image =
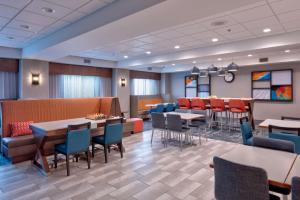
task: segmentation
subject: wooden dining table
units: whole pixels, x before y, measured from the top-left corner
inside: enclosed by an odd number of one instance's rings
[[[280,187],[285,188],[291,188],[291,182],[289,177],[291,173],[298,174],[300,173],[299,167],[300,167],[300,161],[296,154],[283,151],[274,150],[270,149],[251,146],[243,145],[239,145],[227,153],[220,156],[222,158],[229,161],[240,164],[250,166],[256,167],[264,169],[267,173],[269,181],[269,184]],[[295,160],[296,161],[297,166],[295,166]],[[209,166],[213,167],[213,163]]]
[[[100,135],[103,135],[103,128],[100,128],[105,125],[106,119],[97,120],[93,120],[84,118],[76,118],[72,119],[53,121],[37,123],[31,123],[30,127],[36,140],[37,151],[34,159],[33,164],[39,168],[43,174],[47,175],[50,171],[49,165],[48,163],[47,156],[49,156],[49,152],[45,152],[45,144],[49,143],[57,138],[64,138],[67,132],[68,125],[74,125],[86,123],[91,122],[91,135],[92,137]],[[114,119],[119,119],[118,117]]]
[[[271,119],[267,119],[265,120],[259,124],[259,128],[261,129],[261,133],[264,134],[266,129],[268,129],[270,125],[272,125],[277,127],[294,128],[298,128],[299,130],[300,126],[300,121],[291,120],[287,120]]]

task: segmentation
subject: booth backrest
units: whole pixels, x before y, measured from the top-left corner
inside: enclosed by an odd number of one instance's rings
[[[10,137],[11,133],[9,125],[13,122],[24,121],[30,121],[39,122],[59,120],[69,119],[74,118],[85,117],[90,114],[98,113],[102,113],[106,115],[120,115],[120,108],[118,98],[108,97],[102,98],[87,98],[65,99],[54,99],[32,100],[17,100],[5,101],[1,102],[2,114],[2,137]]]
[[[138,114],[138,112],[146,110],[148,110],[151,108],[146,106],[148,104],[158,104],[163,102],[163,100],[161,96],[159,95],[131,95],[130,98],[130,103],[131,117],[139,117]]]

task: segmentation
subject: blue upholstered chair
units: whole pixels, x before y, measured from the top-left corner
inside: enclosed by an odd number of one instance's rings
[[[242,136],[244,146],[245,145],[252,145],[253,136],[252,129],[251,125],[247,117],[242,117],[244,118],[240,118],[240,125]]]
[[[293,142],[295,146],[295,153],[300,154],[300,136],[294,134],[297,133],[300,131],[300,129],[298,128],[293,128],[279,127],[271,125],[269,127],[269,136],[270,138],[284,140]]]
[[[122,143],[123,133],[123,125],[120,123],[116,123],[118,124],[107,124],[105,125],[104,134],[103,136],[97,136],[92,138],[92,156],[94,157],[95,148],[95,144],[99,144],[103,146],[104,148],[105,159],[105,163],[107,163],[108,160],[107,155],[107,151],[109,150],[109,146],[115,144],[117,145],[120,152],[121,158],[123,158],[123,147]]]
[[[160,113],[164,112],[164,105],[162,104],[157,104],[157,106],[156,107],[149,110],[150,113]]]
[[[271,194],[269,194],[268,179],[266,171],[263,169],[255,167],[243,165],[236,163],[228,161],[218,157],[214,157],[213,160],[215,179],[215,198],[218,200],[275,200],[279,200],[279,197]]]
[[[171,112],[175,110],[175,107],[173,103],[168,103],[165,107],[164,111],[167,112]]]
[[[293,177],[292,180],[292,200],[300,200],[300,177]]]
[[[70,175],[69,160],[69,156],[71,155],[75,155],[77,163],[78,161],[78,154],[84,152],[86,152],[85,153],[87,157],[88,168],[90,169],[90,154],[89,150],[90,140],[90,132],[91,122],[83,124],[75,125],[69,125],[68,128],[66,138],[66,142],[62,144],[59,144],[55,145],[54,162],[55,168],[57,168],[57,155],[58,153],[66,155],[67,175],[68,176]]]

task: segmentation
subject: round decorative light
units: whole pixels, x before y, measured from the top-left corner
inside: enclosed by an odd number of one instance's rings
[[[212,74],[217,72],[218,70],[218,69],[215,65],[211,65],[208,69],[208,73]]]
[[[287,53],[290,53],[291,50],[288,49],[283,52]]]
[[[127,59],[129,57],[126,55],[124,55],[124,58]]]
[[[195,66],[194,66],[191,72],[191,74],[196,75],[198,75],[200,72],[199,68],[198,68]]]
[[[195,64],[198,62],[196,61],[191,62],[194,64]]]
[[[212,38],[212,42],[218,42],[220,40],[217,38]]]
[[[248,57],[252,57],[253,55],[252,54],[248,54]]]
[[[173,63],[172,66],[175,66],[175,63]]]
[[[233,72],[238,71],[239,66],[235,63],[233,61],[232,63],[228,65],[227,70],[228,71]]]
[[[263,29],[263,31],[264,33],[268,33],[272,31],[270,28],[267,28]]]
[[[173,47],[176,49],[180,49],[180,47],[181,46],[177,45]]]
[[[146,54],[150,55],[151,53],[151,51],[147,51]]]

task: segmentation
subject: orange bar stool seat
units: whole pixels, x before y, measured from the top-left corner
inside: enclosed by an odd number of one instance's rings
[[[190,109],[191,108],[191,104],[189,99],[185,98],[179,98],[178,100],[178,104],[180,109]]]
[[[222,99],[210,99],[211,113],[211,118],[209,126],[211,128],[214,122],[215,123],[220,123],[221,127],[221,130],[223,130],[223,125],[226,123],[223,123],[223,113],[225,113],[226,121],[227,119],[227,114],[224,100]],[[220,115],[220,121],[217,120],[218,114]]]
[[[239,118],[243,117],[243,114],[245,114],[245,117],[248,112],[246,107],[244,101],[243,101],[239,99],[230,99],[228,103],[229,111],[229,132],[231,129],[231,127],[235,128],[235,114],[238,120],[239,116],[241,117]],[[238,121],[236,124],[238,128],[239,124]]]
[[[206,106],[204,101],[202,99],[198,98],[193,98],[191,101],[191,106],[193,110],[206,110]]]

